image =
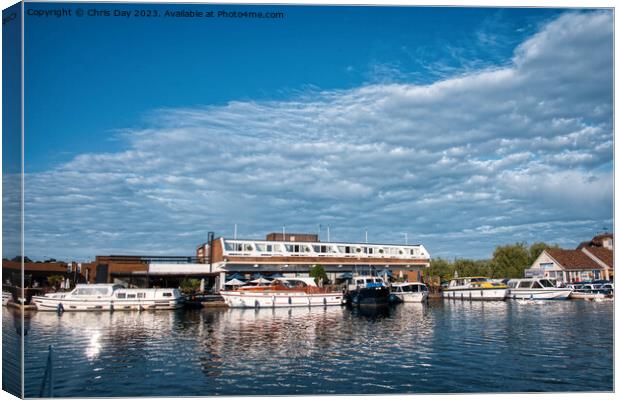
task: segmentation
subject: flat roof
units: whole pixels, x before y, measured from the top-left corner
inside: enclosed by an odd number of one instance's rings
[[[400,244],[378,243],[352,242],[333,242],[335,241],[325,242],[321,241],[317,242],[300,241],[280,240],[253,239],[239,239],[219,237],[214,240],[220,239],[237,241],[254,242],[263,242],[286,243],[295,243],[316,244],[320,244],[324,245],[331,244],[352,244],[364,246],[368,245],[371,246],[390,246],[409,247],[422,246],[422,244]],[[209,244],[206,241],[203,245]]]

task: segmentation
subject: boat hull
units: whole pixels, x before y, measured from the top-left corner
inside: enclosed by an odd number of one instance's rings
[[[477,300],[500,301],[505,300],[507,293],[507,289],[476,288],[470,289],[445,289],[442,293],[442,297],[447,299],[462,300]]]
[[[426,301],[428,297],[428,292],[412,292],[414,293],[408,292],[410,293],[392,293],[392,296],[396,297],[400,302],[409,303],[418,303]]]
[[[583,300],[593,300],[604,299],[608,297],[608,296],[602,293],[595,293],[579,292],[573,291],[570,296],[570,299]]]
[[[138,301],[106,300],[58,299],[50,298],[43,296],[32,296],[32,303],[36,306],[37,310],[44,311],[58,311],[60,308],[63,311],[123,311],[146,310],[169,310],[183,307],[183,302],[178,300],[150,300]]]
[[[340,292],[314,293],[294,292],[253,292],[249,291],[245,292],[241,291],[220,291],[220,294],[228,306],[232,308],[258,308],[291,307],[330,306],[343,305],[343,294]]]
[[[543,290],[539,289],[510,289],[508,295],[509,298],[516,299],[549,300],[563,300],[568,299],[571,294],[572,289],[563,289],[558,289]]]
[[[359,288],[353,291],[349,294],[350,301],[352,305],[361,306],[380,306],[389,304],[390,292],[388,288],[384,286],[376,287]]]

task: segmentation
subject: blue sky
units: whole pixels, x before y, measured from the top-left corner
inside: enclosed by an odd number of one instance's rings
[[[496,245],[521,241],[547,241],[569,247],[612,225],[612,13],[545,9],[501,9],[344,7],[224,6],[228,9],[284,11],[282,20],[218,19],[26,18],[26,254],[34,258],[90,258],[97,254],[128,253],[191,254],[209,230],[228,237],[237,222],[240,236],[259,238],[286,225],[289,231],[314,232],[329,225],[334,241],[362,241],[366,229],[372,242],[402,242],[406,231],[411,241],[423,243],[433,256],[487,258]],[[219,6],[156,6],[157,10],[188,8],[208,10]],[[99,4],[97,8],[134,8],[129,6]],[[53,8],[57,5],[29,4],[34,9]]]

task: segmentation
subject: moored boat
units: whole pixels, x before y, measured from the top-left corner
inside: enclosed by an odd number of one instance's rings
[[[78,284],[71,292],[49,293],[43,296],[32,296],[32,302],[38,310],[59,311],[85,311],[140,310],[154,310],[175,309],[183,306],[183,297],[178,289],[162,289],[158,288],[138,289],[133,288],[129,289],[117,284]]]
[[[574,283],[566,286],[573,289],[569,299],[586,300],[600,300],[613,297],[612,296],[611,292],[608,290],[596,287],[596,285],[588,283]]]
[[[377,306],[386,305],[389,303],[390,291],[382,277],[367,275],[363,275],[361,276],[354,276],[351,283],[348,286],[347,301],[351,304],[357,306]]]
[[[235,290],[230,290],[220,291],[220,294],[228,306],[232,308],[262,308],[307,306],[321,306],[342,305],[344,297],[342,292],[319,287],[316,284],[313,278],[296,277],[294,278],[277,278],[269,285],[242,287]]]
[[[558,287],[551,281],[547,279],[531,278],[526,278],[522,279],[512,279],[508,281],[508,297],[514,299],[547,300],[555,299],[556,300],[560,300],[567,299],[571,295],[572,289]]]
[[[507,286],[503,283],[492,281],[491,279],[484,277],[463,277],[461,278],[455,278],[451,279],[447,287],[443,289],[442,296],[444,298],[466,300],[505,300],[507,293]]]
[[[428,287],[424,283],[418,282],[405,282],[401,283],[392,283],[390,289],[391,297],[396,299],[400,302],[406,302],[404,303],[415,302],[424,302],[428,297]]]

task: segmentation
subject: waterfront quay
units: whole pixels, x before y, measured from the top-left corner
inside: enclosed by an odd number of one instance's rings
[[[211,237],[209,241],[197,246],[195,254],[190,256],[122,255],[98,255],[93,262],[51,262],[41,263],[25,262],[24,267],[26,286],[38,292],[51,289],[48,278],[53,275],[60,276],[67,281],[65,286],[73,286],[77,283],[117,283],[130,287],[179,287],[184,280],[192,279],[200,281],[200,293],[216,294],[225,287],[225,282],[234,276],[249,280],[259,277],[307,277],[311,268],[316,265],[321,265],[329,282],[333,284],[342,284],[354,274],[367,273],[383,273],[395,278],[413,281],[421,281],[424,269],[430,265],[430,254],[422,244],[378,244],[320,241],[317,234],[269,233],[264,240]],[[20,281],[20,261],[3,260],[3,275],[16,286]]]
[[[386,284],[397,282],[424,282],[430,290],[429,298],[442,297],[441,293],[449,284],[445,277],[432,275],[441,271],[431,269],[431,256],[423,244],[388,244],[321,241],[317,234],[291,233],[269,233],[263,240],[216,237],[210,233],[208,241],[197,246],[193,256],[170,256],[120,255],[98,256],[91,262],[59,262],[53,259],[42,263],[24,260],[25,304],[27,308],[31,303],[31,297],[49,292],[65,291],[79,284],[115,284],[130,288],[179,288],[186,293],[189,305],[214,307],[225,305],[218,293],[224,290],[237,289],[241,286],[265,285],[278,279],[308,278],[314,268],[321,267],[321,284],[329,286],[334,292],[347,291],[355,277],[362,275],[381,276]],[[524,278],[545,279],[547,284],[562,286],[594,281],[600,286],[606,282],[607,297],[613,294],[613,234],[604,233],[580,244],[576,249],[542,248],[530,266],[521,266]],[[3,294],[10,298],[9,305],[23,296],[20,288],[22,263],[18,260],[3,260]],[[458,293],[451,292],[449,297],[472,298],[472,291],[464,292],[460,288]],[[529,285],[540,286],[541,282],[524,282],[518,286]],[[505,283],[509,280],[496,277],[493,281]]]

